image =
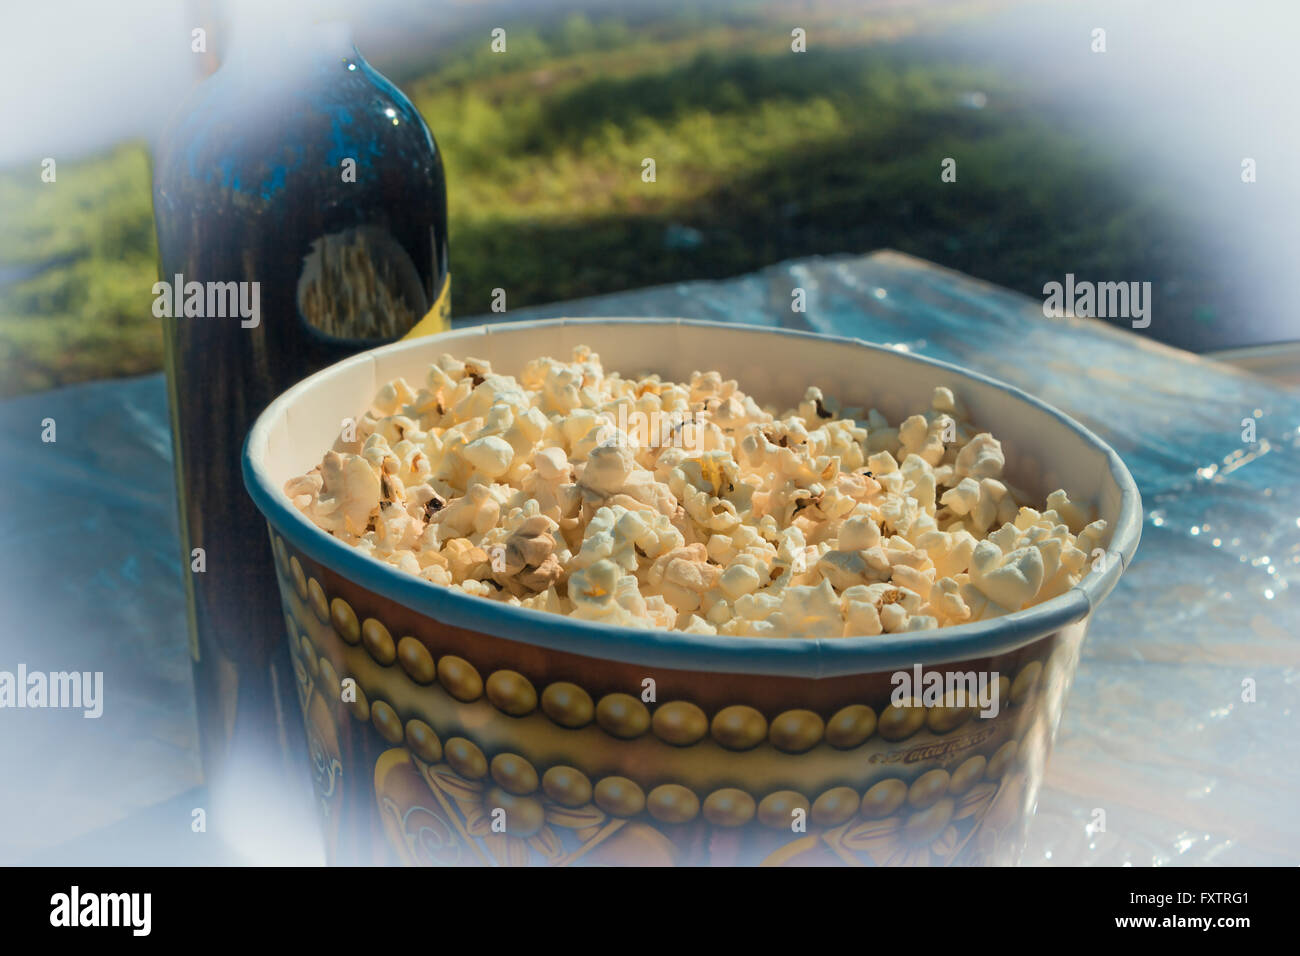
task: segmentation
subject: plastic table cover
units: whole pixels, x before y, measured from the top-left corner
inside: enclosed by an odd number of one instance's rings
[[[1300,860],[1300,735],[1296,734],[1300,652],[1296,632],[1300,569],[1300,394],[1159,344],[1111,321],[1045,318],[1040,302],[893,252],[791,261],[736,279],[656,287],[465,321],[495,321],[564,316],[673,316],[782,326],[862,338],[964,365],[1021,387],[1077,418],[1117,448],[1137,479],[1147,509],[1142,545],[1115,592],[1095,613],[1022,861],[1028,865],[1297,864]],[[103,670],[105,715],[88,721],[77,711],[6,711],[0,718],[0,862],[183,862],[192,857],[181,840],[156,840],[153,854],[139,849],[159,827],[189,826],[188,793],[200,784],[164,385],[158,375],[66,388],[0,403],[0,668]],[[42,421],[55,419],[57,442],[41,442]],[[805,312],[791,309],[795,288],[804,290]]]

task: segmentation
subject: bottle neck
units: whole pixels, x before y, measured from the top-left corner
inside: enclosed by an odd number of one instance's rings
[[[361,61],[353,41],[350,25],[340,21],[312,22],[283,18],[264,11],[238,22],[232,30],[230,52],[224,64],[241,72],[296,71],[307,65],[335,60]]]

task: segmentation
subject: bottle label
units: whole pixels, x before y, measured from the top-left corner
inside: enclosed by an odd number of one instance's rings
[[[446,331],[450,328],[450,297],[451,277],[449,273],[445,278],[440,292],[433,306],[423,318],[417,323],[403,336],[403,340],[431,335]]]

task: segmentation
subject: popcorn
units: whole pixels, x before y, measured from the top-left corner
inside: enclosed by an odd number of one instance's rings
[[[378,472],[363,458],[356,456],[345,457],[331,451],[324,458],[320,473],[321,483],[317,493],[313,494],[306,510],[316,523],[325,530],[335,533],[345,532],[360,535],[368,525],[371,514],[378,510],[380,485]]]
[[[989,600],[1004,608],[1017,610],[1033,601],[1044,581],[1044,567],[1042,553],[1035,547],[1024,547],[1004,555],[997,546],[989,542],[980,542],[974,550],[970,570],[970,586],[979,591]]]
[[[984,620],[1047,601],[1078,585],[1109,533],[1090,505],[1055,490],[1039,510],[1003,476],[1005,458],[999,440],[972,425],[961,399],[946,387],[935,388],[928,407],[893,425],[876,409],[850,408],[813,386],[786,412],[764,407],[716,371],[695,372],[686,384],[606,372],[595,352],[580,346],[568,362],[545,357],[529,361],[517,378],[498,373],[485,360],[439,356],[419,388],[399,378],[382,386],[356,425],[355,441],[338,440],[313,471],[285,482],[284,492],[311,521],[367,555],[438,586],[534,610],[620,626],[679,630],[687,634],[827,639],[904,633]]]
[[[961,587],[953,577],[943,577],[930,590],[929,602],[924,609],[931,616],[939,622],[939,626],[964,622],[971,617],[971,611],[962,596]]]
[[[979,433],[958,452],[955,462],[957,476],[980,478],[990,477],[996,478],[1001,476],[1005,461],[1000,442],[987,433]]]
[[[672,549],[663,555],[651,566],[646,576],[647,584],[663,597],[666,602],[680,612],[696,611],[701,605],[704,592],[713,586],[720,576],[720,569],[708,561],[705,547],[698,543]]]
[[[579,481],[580,487],[598,496],[606,496],[614,494],[622,490],[636,465],[632,453],[626,446],[617,444],[609,445],[600,444],[595,446],[587,455],[586,463]]]
[[[850,598],[848,590],[843,596],[841,607],[845,624],[842,636],[875,636],[884,632],[878,606],[873,601]]]
[[[918,536],[916,540],[917,545],[925,550],[930,563],[934,568],[939,579],[951,578],[968,568],[977,542],[973,535],[966,531],[945,532],[936,530],[926,532]]]
[[[818,586],[791,586],[780,591],[771,610],[751,622],[749,633],[755,636],[784,637],[838,637],[842,635],[843,621],[838,598],[829,581],[824,581]],[[741,601],[753,600],[752,595]]]
[[[572,574],[568,584],[568,594],[574,608],[572,617],[612,624],[625,624],[638,627],[637,602],[640,596],[635,587],[635,579],[623,574],[616,564],[607,560],[602,560]],[[633,583],[630,589],[621,582],[629,580]]]
[[[556,543],[551,532],[557,528],[556,523],[544,515],[535,515],[525,519],[509,536],[499,552],[499,561],[494,562],[492,572],[493,580],[516,596],[548,590],[563,577],[564,570],[555,553]]]
[[[618,504],[599,509],[586,527],[580,552],[573,558],[571,565],[579,568],[588,566],[598,560],[611,559],[624,571],[635,572],[638,568],[640,558],[655,558],[671,550],[681,548],[684,543],[681,535],[666,517],[648,510],[630,510]]]
[[[733,564],[720,576],[719,585],[727,600],[733,602],[746,595],[754,593],[762,586],[762,579],[756,569],[748,564],[738,562]]]
[[[495,479],[504,475],[509,469],[514,457],[514,449],[503,438],[492,435],[473,440],[464,448],[463,455],[470,466],[478,473],[489,479]]]
[[[495,526],[500,517],[500,504],[494,496],[490,486],[476,483],[462,496],[452,501],[433,516],[432,522],[438,525],[439,537],[443,540],[464,538],[475,532],[482,533]]]
[[[899,429],[899,439],[905,456],[917,456],[931,466],[938,465],[945,454],[945,445],[941,436],[949,419],[945,416],[939,416],[929,423],[923,415],[913,415],[904,421]]]

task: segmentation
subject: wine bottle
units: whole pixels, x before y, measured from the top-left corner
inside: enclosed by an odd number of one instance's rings
[[[361,58],[345,27],[318,25],[252,36],[195,89],[156,145],[153,195],[160,264],[154,307],[163,325],[202,760],[210,787],[237,753],[258,751],[292,763],[305,774],[306,750],[265,523],[244,491],[240,473],[241,445],[254,419],[273,398],[306,375],[362,349],[400,338],[418,323],[423,331],[447,326],[449,291],[445,182],[440,153],[426,124],[407,97]]]

